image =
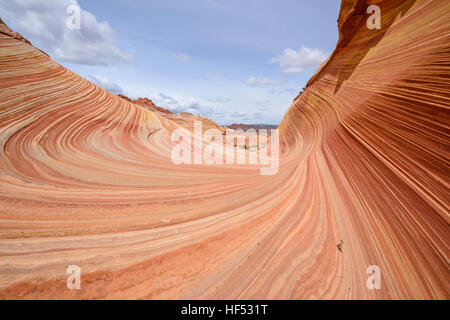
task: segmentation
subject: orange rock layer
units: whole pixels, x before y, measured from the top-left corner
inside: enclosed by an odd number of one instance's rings
[[[449,299],[449,204],[448,200],[450,21],[446,15],[450,8],[447,0],[352,1],[343,0],[339,23],[341,37],[335,52],[313,77],[305,90],[293,103],[280,126],[282,149],[279,172],[274,176],[261,176],[253,166],[173,165],[170,159],[170,133],[181,126],[169,119],[109,93],[61,66],[2,25],[0,34],[0,298],[45,298],[90,299],[139,298],[308,299]],[[369,30],[358,15],[360,8],[375,3],[381,7],[381,30]],[[81,266],[81,290],[66,289],[66,269],[70,264]],[[381,270],[381,290],[368,290],[366,268],[377,264]]]
[[[125,97],[129,101],[145,107],[154,112],[158,112],[162,114],[174,114],[171,111],[161,107],[155,105],[152,100],[151,100],[147,98],[139,98],[135,100],[132,101],[128,98],[122,95],[118,95],[121,96],[123,98]]]

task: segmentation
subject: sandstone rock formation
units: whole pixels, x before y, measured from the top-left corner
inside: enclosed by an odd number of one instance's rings
[[[210,129],[216,129],[221,131],[224,135],[226,128],[222,127],[212,120],[206,117],[203,117],[199,115],[194,115],[190,113],[186,112],[181,112],[177,114],[168,115],[167,118],[173,121],[192,132],[194,132],[194,127],[195,121],[201,121],[202,125],[202,131],[204,132]]]
[[[199,115],[194,116],[193,114],[186,112],[180,112],[176,114],[169,110],[155,105],[151,99],[145,98],[140,98],[133,100],[122,94],[119,94],[118,96],[128,101],[139,105],[149,110],[169,119],[190,131],[194,133],[194,121],[202,121],[202,130],[205,131],[212,128],[217,129],[223,133],[227,129],[222,127],[212,120],[206,117],[203,117]]]
[[[169,110],[158,106],[156,106],[153,102],[153,101],[147,98],[140,98],[133,100],[125,95],[121,94],[116,95],[129,102],[137,104],[149,110],[150,111],[155,112],[161,115],[169,115],[174,113]]]
[[[344,0],[338,24],[341,37],[334,53],[321,67],[289,109],[279,127],[282,146],[279,173],[274,176],[263,176],[252,166],[174,165],[170,160],[170,131],[181,126],[174,115],[164,116],[113,95],[61,66],[1,24],[0,31],[0,298],[48,298],[87,299],[117,298],[336,299],[449,299],[449,142],[449,84],[450,2],[443,0]],[[369,30],[360,16],[364,6],[375,3],[381,7],[382,29]],[[70,265],[79,265],[82,271],[82,290],[67,290],[65,269]],[[368,290],[366,270],[372,264],[381,268],[381,290]]]

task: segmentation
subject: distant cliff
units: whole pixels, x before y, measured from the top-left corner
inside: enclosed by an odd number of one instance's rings
[[[279,127],[281,152],[271,154],[278,171],[274,176],[261,175],[259,165],[247,163],[175,164],[171,153],[183,143],[183,156],[193,149],[202,157],[202,152],[221,153],[222,148],[205,140],[195,143],[188,131],[182,141],[174,142],[172,132],[183,127],[192,130],[194,120],[203,120],[203,128],[222,128],[211,120],[187,113],[174,114],[157,108],[150,100],[140,99],[141,104],[116,96],[60,65],[0,22],[0,299],[394,299],[450,299],[450,198],[449,183],[450,135],[449,20],[450,0],[343,0],[338,23],[339,41],[334,52],[312,77],[304,91],[291,105]],[[81,290],[67,290],[67,266],[77,264],[82,270]],[[367,6],[377,4],[381,11],[381,29],[367,29]],[[369,280],[378,274],[381,287],[374,290]]]
[[[259,124],[238,124],[234,123],[234,124],[226,126],[228,128],[235,130],[240,129],[244,130],[251,129],[259,130],[260,129],[275,129],[279,126],[275,125]]]

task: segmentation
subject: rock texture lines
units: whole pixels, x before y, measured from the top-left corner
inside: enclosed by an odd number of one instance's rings
[[[276,176],[261,176],[258,167],[242,166],[173,165],[170,159],[171,143],[170,134],[180,123],[109,93],[63,67],[4,25],[0,27],[0,299],[54,298],[73,299],[172,299],[187,298],[217,299],[449,299],[449,174],[450,20],[450,3],[446,0],[367,1],[343,0],[339,18],[340,38],[336,50],[311,79],[305,91],[295,99],[280,126],[280,168]],[[381,6],[381,30],[369,30],[359,11],[370,4]],[[66,267],[77,264],[82,270],[81,290],[66,289]],[[377,264],[381,270],[381,290],[368,290],[366,268]]]

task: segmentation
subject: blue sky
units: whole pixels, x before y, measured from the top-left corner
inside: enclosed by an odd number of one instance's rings
[[[278,124],[292,101],[320,64],[334,49],[338,36],[336,22],[339,10],[339,1],[285,0],[221,0],[168,0],[162,1],[120,0],[0,0],[0,15],[8,25],[24,35],[35,45],[47,52],[60,63],[77,73],[115,93],[120,92],[133,98],[149,97],[158,105],[177,111],[185,111],[210,117],[222,125],[236,122]],[[79,30],[69,30],[65,24],[69,15],[66,11],[67,5],[79,5],[82,10]]]

